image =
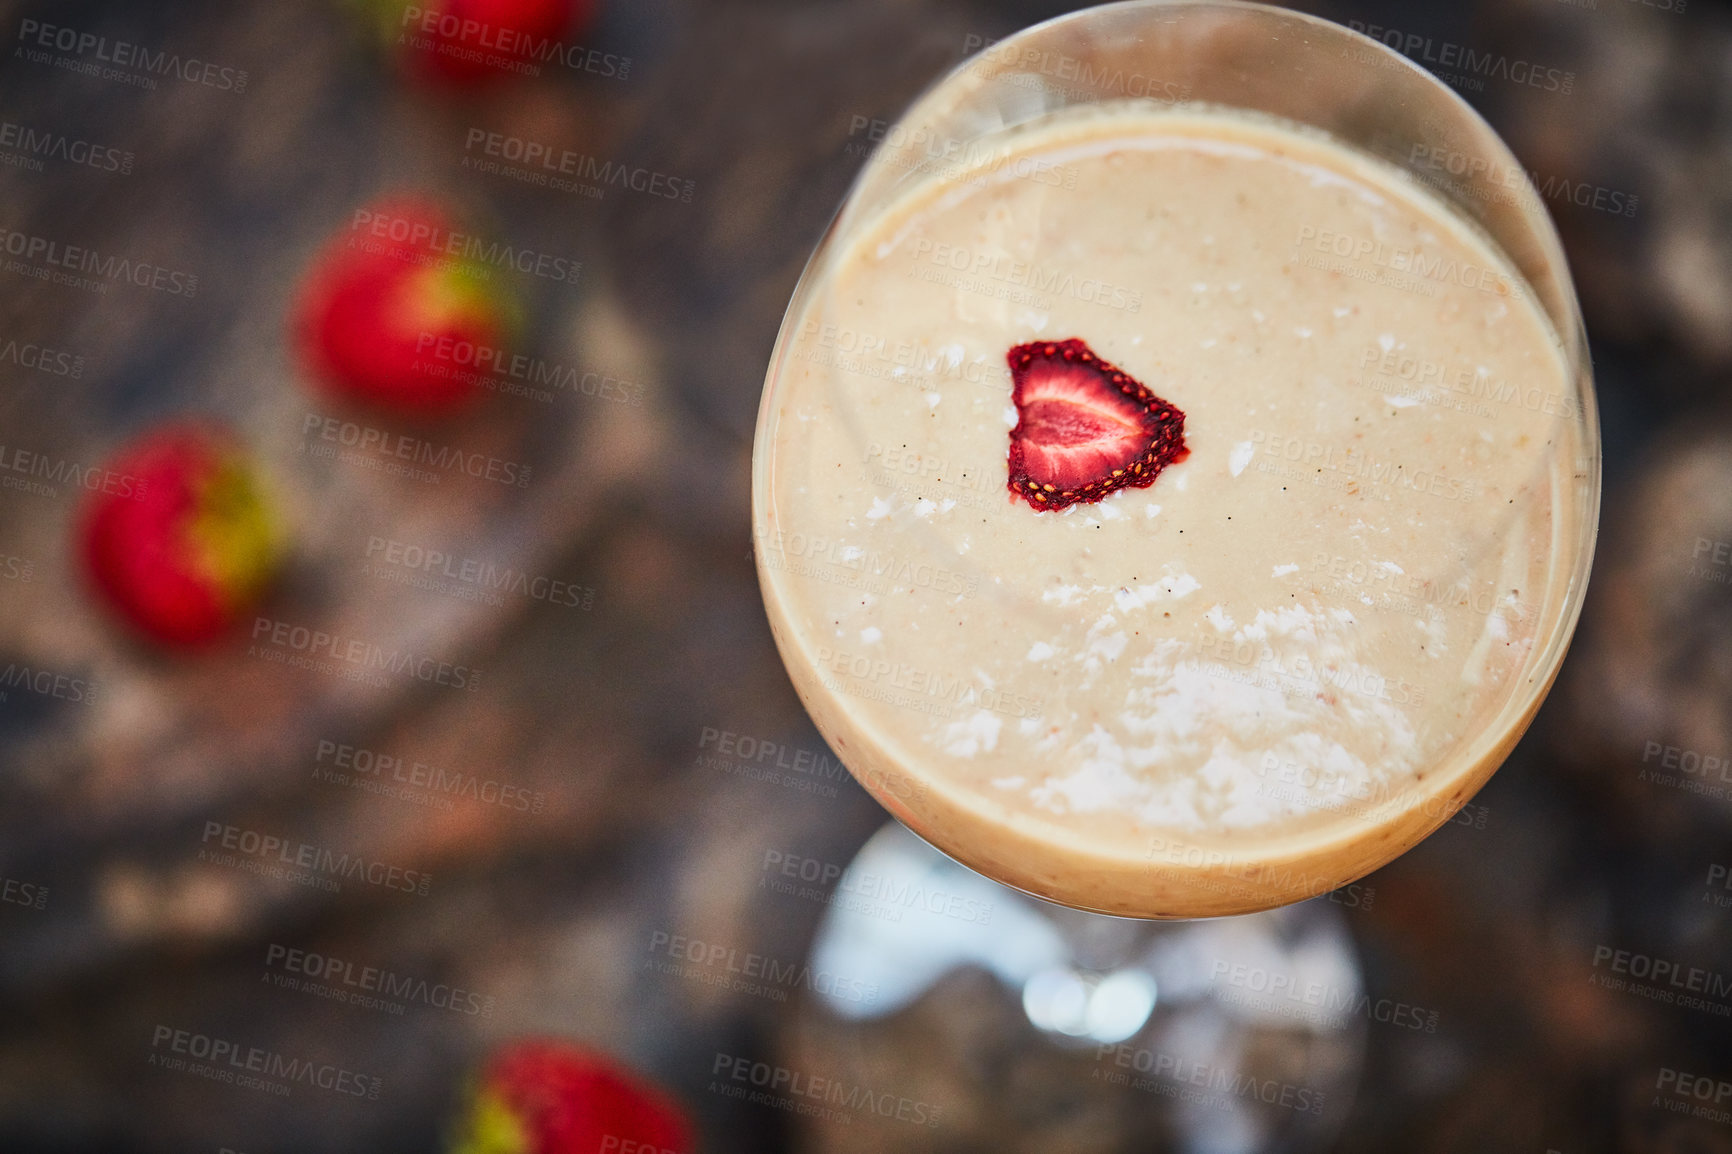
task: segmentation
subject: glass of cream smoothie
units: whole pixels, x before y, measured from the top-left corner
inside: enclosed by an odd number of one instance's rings
[[[1076,12],[991,45],[940,81],[886,132],[803,274],[774,350],[755,432],[753,490],[755,552],[768,618],[793,683],[824,737],[858,780],[910,830],[965,865],[1026,893],[1088,911],[1144,918],[1188,918],[1265,910],[1337,889],[1396,857],[1456,815],[1509,754],[1552,684],[1582,606],[1599,512],[1599,436],[1581,319],[1558,239],[1522,167],[1478,114],[1436,79],[1382,45],[1326,21],[1257,4],[1137,1]]]

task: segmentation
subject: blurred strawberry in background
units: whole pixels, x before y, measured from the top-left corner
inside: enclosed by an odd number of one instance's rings
[[[565,47],[562,40],[584,34],[595,16],[596,0],[428,0],[424,3],[406,3],[401,0],[362,0],[377,22],[384,43],[409,74],[430,84],[465,87],[516,75],[531,74]]]
[[[451,1147],[451,1154],[591,1154],[606,1150],[640,1151],[644,1154],[693,1154],[696,1148],[692,1127],[679,1106],[663,1092],[599,1053],[556,1040],[532,1039],[510,1043],[495,1053],[481,1070]]]
[[[107,465],[79,511],[79,546],[89,582],[118,614],[141,634],[167,646],[196,647],[217,639],[259,600],[279,564],[282,537],[262,483],[247,452],[226,430],[207,424],[179,423],[154,429],[121,449]]]
[[[308,370],[334,394],[405,414],[435,415],[452,411],[474,397],[477,377],[453,355],[453,349],[501,348],[513,328],[515,306],[505,290],[493,283],[492,270],[464,254],[473,238],[455,228],[453,214],[425,197],[394,197],[357,210],[317,259],[303,287],[295,318],[296,342]]]

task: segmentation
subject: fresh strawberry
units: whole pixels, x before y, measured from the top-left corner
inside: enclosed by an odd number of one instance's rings
[[[468,238],[453,232],[451,216],[436,204],[416,198],[391,198],[357,211],[348,226],[333,238],[309,274],[296,311],[297,342],[307,366],[330,390],[353,399],[409,413],[441,413],[457,408],[476,394],[477,378],[472,363],[466,368],[449,350],[467,346],[497,348],[506,342],[514,306],[504,293],[490,284],[491,269],[461,254]]]
[[[138,632],[167,645],[190,647],[208,643],[228,630],[261,596],[280,559],[280,540],[275,521],[251,462],[232,436],[210,425],[181,424],[159,428],[122,449],[106,466],[101,490],[93,489],[80,512],[80,545],[85,569],[93,586]]]
[[[1037,510],[1059,510],[1075,503],[1092,503],[1124,487],[1148,487],[1164,467],[1189,455],[1183,440],[1184,414],[1118,368],[1096,356],[1081,339],[1018,345],[1007,354],[1018,421],[1011,431],[1008,460],[1009,489]]]
[[[609,1149],[652,1154],[693,1154],[696,1148],[693,1128],[678,1105],[665,1094],[601,1054],[552,1039],[515,1041],[495,1053],[482,1069],[450,1154],[592,1154]]]
[[[417,79],[437,85],[465,87],[531,72],[549,62],[559,64],[567,51],[584,51],[569,41],[585,32],[594,18],[597,0],[362,0],[372,11],[382,37],[406,70]]]

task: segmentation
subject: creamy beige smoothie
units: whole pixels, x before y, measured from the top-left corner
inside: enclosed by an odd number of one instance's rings
[[[1507,261],[1464,220],[1398,170],[1308,130],[1235,113],[1141,102],[1057,114],[1007,135],[994,153],[933,169],[808,273],[813,289],[784,327],[760,414],[755,451],[755,544],[769,620],[797,690],[827,740],[860,781],[915,833],[988,876],[1069,905],[1138,917],[1239,913],[1316,895],[1364,875],[1453,818],[1511,749],[1548,688],[1573,611],[1565,594],[1591,515],[1576,387],[1551,326]],[[1182,414],[1183,452],[1142,483],[1056,509],[1012,490],[1012,429],[1024,430],[1008,355],[1020,345],[1048,354],[1070,340]]]

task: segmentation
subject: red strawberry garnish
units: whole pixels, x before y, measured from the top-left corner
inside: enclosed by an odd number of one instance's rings
[[[694,1129],[673,1099],[601,1054],[554,1040],[525,1040],[509,1044],[494,1055],[483,1068],[452,1147],[452,1154],[594,1154],[607,1150],[662,1154],[691,1154],[695,1150]]]
[[[1076,503],[1092,503],[1121,488],[1149,486],[1164,467],[1189,455],[1183,439],[1184,414],[1118,368],[1096,356],[1080,338],[1054,342],[1034,342],[1013,347],[1007,355],[1013,381],[1012,398],[1020,418],[1009,436],[1009,489],[1037,510],[1059,510]]]
[[[211,426],[187,424],[160,428],[123,449],[106,467],[104,488],[92,491],[80,513],[80,543],[85,570],[93,585],[125,620],[146,636],[172,646],[197,646],[218,638],[257,601],[277,566],[280,543],[275,521],[249,459],[229,434]]]
[[[392,198],[358,211],[321,253],[303,289],[296,313],[297,342],[308,367],[330,390],[356,400],[411,413],[443,413],[461,405],[476,395],[476,374],[437,350],[463,347],[500,348],[509,333],[514,306],[490,281],[490,269],[449,250],[463,245],[453,238],[452,216],[435,204],[418,198]]]

